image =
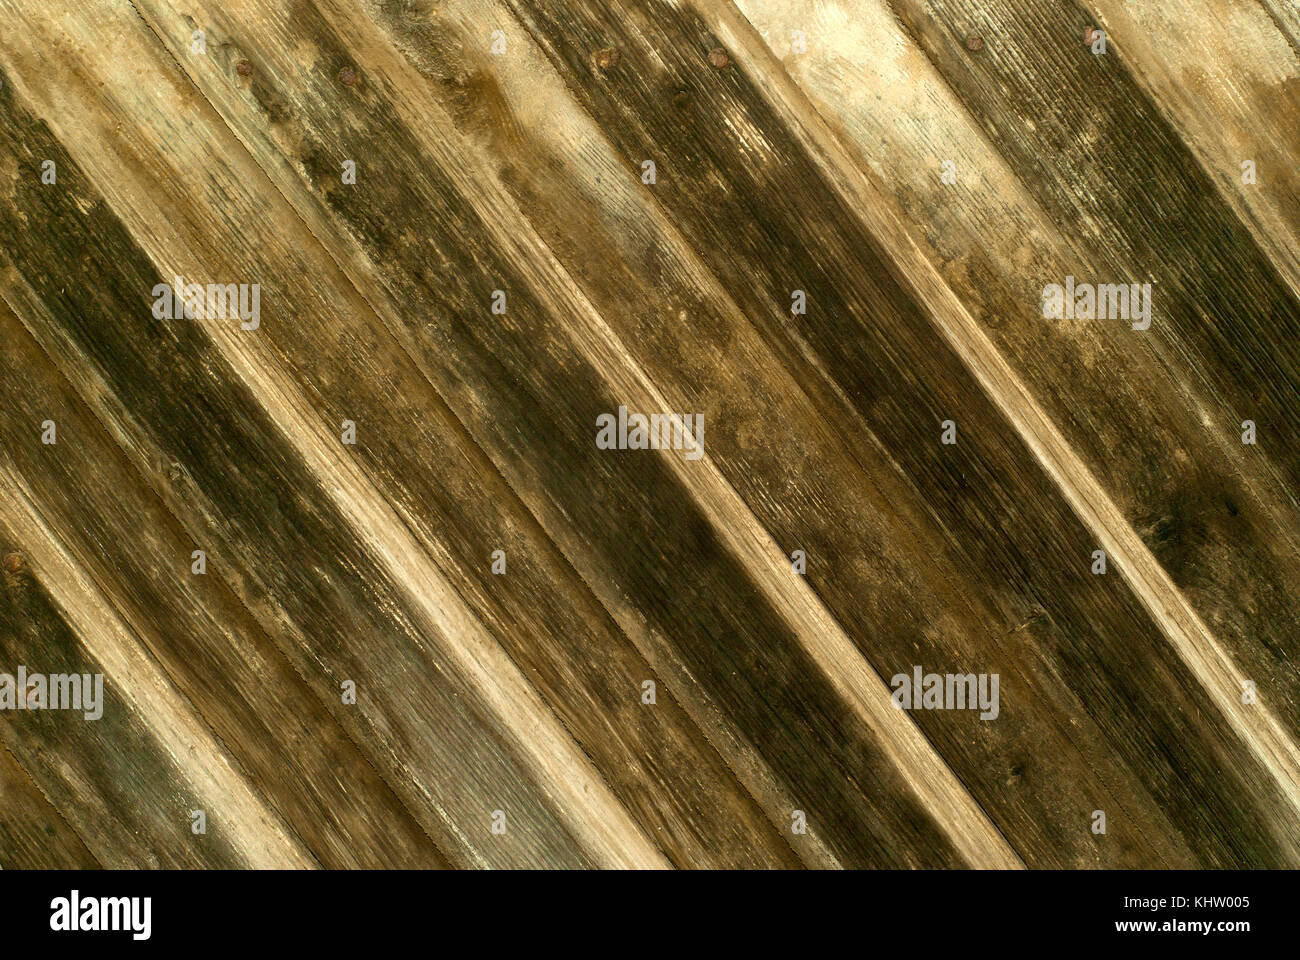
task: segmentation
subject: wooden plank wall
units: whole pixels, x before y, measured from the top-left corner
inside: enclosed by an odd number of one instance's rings
[[[1300,335],[1300,26],[1293,4],[1237,0],[0,0],[0,671],[104,674],[104,712],[0,710],[0,867],[1279,867],[1300,865]],[[1044,316],[1043,289],[1066,280],[1151,285],[1151,323]],[[997,718],[966,709],[895,709],[890,681],[915,669],[999,677]],[[702,452],[600,449],[597,417],[618,411],[699,415]],[[156,285],[258,284],[260,318],[156,316]]]

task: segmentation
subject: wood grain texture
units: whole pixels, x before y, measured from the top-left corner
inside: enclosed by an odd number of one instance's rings
[[[0,668],[104,673],[105,714],[0,710],[0,866],[728,868],[847,867],[1292,867],[1300,865],[1300,606],[1300,259],[1300,57],[1286,4],[903,0],[0,0],[0,261],[0,545],[5,553]],[[1152,284],[1152,322],[1044,318],[1041,290],[1063,280]],[[997,718],[966,709],[894,709],[890,681],[916,668],[1000,677]],[[703,452],[600,449],[596,418],[619,410],[701,415]],[[261,319],[157,317],[155,288],[173,281],[260,285]],[[1096,26],[1107,33],[1104,55],[1083,39]]]

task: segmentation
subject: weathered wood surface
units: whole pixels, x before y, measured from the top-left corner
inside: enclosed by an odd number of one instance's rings
[[[0,668],[104,673],[105,714],[0,710],[0,866],[641,867],[1211,867],[1300,865],[1300,497],[1300,73],[1293,8],[1273,3],[852,0],[105,0],[0,0],[0,548]],[[1152,284],[1152,324],[1043,317],[1040,291],[1065,279]],[[597,448],[595,422],[619,409],[703,414],[703,455]],[[1000,676],[1000,712],[893,709],[890,678],[925,671]],[[261,286],[261,322],[155,317],[154,289],[177,278]],[[1107,32],[1104,55],[1083,39],[1096,26]]]

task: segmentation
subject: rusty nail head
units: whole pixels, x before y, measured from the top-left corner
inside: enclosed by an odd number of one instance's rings
[[[6,553],[3,559],[3,566],[4,570],[12,574],[20,573],[23,569],[25,564],[24,558],[21,554],[14,552]]]
[[[612,68],[616,66],[620,59],[620,53],[615,47],[605,47],[597,50],[594,56],[594,60],[597,67],[603,70]]]
[[[357,71],[352,67],[345,67],[338,73],[338,78],[341,83],[346,86],[352,86],[356,84],[358,79]]]
[[[1097,35],[1100,31],[1094,26],[1091,25],[1084,28],[1084,42],[1090,44],[1095,41]]]
[[[974,51],[978,51],[982,49],[984,45],[982,38],[978,36],[972,35],[967,37],[965,44],[968,50]]]
[[[727,67],[730,63],[730,59],[726,51],[721,48],[715,48],[709,52],[708,57],[709,61],[715,68],[720,69]]]
[[[246,59],[240,59],[236,65],[236,72],[241,76],[249,76],[252,71],[252,67],[251,62]]]

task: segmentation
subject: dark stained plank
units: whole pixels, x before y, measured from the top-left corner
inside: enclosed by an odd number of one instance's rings
[[[1300,6],[1269,0],[1240,4],[1225,0],[1096,0],[1086,6],[1095,13],[1134,81],[1168,119],[1209,178],[1294,291],[1300,294],[1300,169],[1295,162],[1300,135]],[[1254,177],[1243,167],[1249,161]]]

